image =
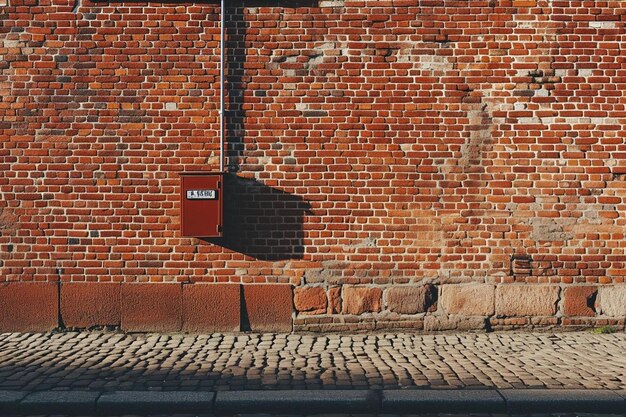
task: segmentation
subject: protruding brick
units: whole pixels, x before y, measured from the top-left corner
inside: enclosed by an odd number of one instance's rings
[[[619,318],[623,318],[626,317],[626,285],[618,285],[614,286],[601,287],[599,290],[598,299],[599,309],[602,315]]]
[[[349,314],[354,314],[356,315],[368,312],[379,312],[381,309],[381,302],[382,290],[378,288],[363,287],[345,286],[343,290],[343,312]]]
[[[249,330],[253,331],[276,332],[290,332],[292,328],[293,305],[292,290],[291,285],[275,284],[252,284],[248,285],[243,285],[244,304],[246,316],[241,319],[245,324],[249,325]]]
[[[486,316],[494,314],[495,302],[495,286],[487,284],[471,284],[467,285],[443,285],[441,289],[441,297],[440,304],[442,308],[446,313],[454,315],[475,316]]]
[[[38,332],[49,331],[58,327],[59,323],[58,298],[58,284],[49,282],[12,282],[8,283],[0,283],[0,332]]]
[[[552,285],[499,285],[496,290],[496,315],[501,316],[549,316],[556,314],[556,304],[558,299],[559,287]]]
[[[321,287],[305,287],[303,288],[297,288],[294,292],[294,301],[295,307],[298,312],[312,314],[322,314],[326,313],[327,307],[327,299],[325,290]]]
[[[328,314],[337,314],[341,313],[341,287],[333,287],[328,290]]]
[[[114,283],[78,282],[74,283],[65,283],[61,284],[61,315],[64,326],[70,328],[87,328],[106,325],[119,326],[121,322],[121,283]]]
[[[188,332],[231,332],[240,330],[241,296],[241,286],[237,284],[192,284],[183,286],[182,294],[183,312],[182,330]]]
[[[126,331],[139,331],[168,332],[181,330],[182,306],[181,297],[182,290],[180,284],[158,283],[124,283],[122,287],[122,305],[121,328]]]
[[[401,314],[413,314],[436,310],[437,294],[437,290],[435,286],[428,284],[417,286],[405,286],[393,287],[386,291],[385,296],[387,305],[387,309],[393,312]]]
[[[574,287],[569,287],[564,290],[564,313],[568,316],[583,316],[592,317],[596,315],[595,308],[596,298],[598,289],[597,286],[572,286]]]

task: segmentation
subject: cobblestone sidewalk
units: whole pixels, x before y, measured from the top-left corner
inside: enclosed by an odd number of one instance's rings
[[[332,389],[471,388],[519,388],[626,389],[626,335],[622,333],[603,335],[584,333],[539,334],[507,333],[442,335],[389,334],[353,335],[236,334],[232,335],[155,335],[96,332],[49,334],[0,334],[0,390],[35,391],[57,389],[90,390],[195,390]]]

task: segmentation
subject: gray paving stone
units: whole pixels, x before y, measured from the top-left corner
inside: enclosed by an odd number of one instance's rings
[[[626,412],[626,400],[615,392],[604,390],[581,390],[559,389],[522,389],[518,390],[499,390],[506,401],[508,411],[512,413],[527,412],[574,412],[619,413]]]
[[[5,390],[0,392],[0,414],[13,413],[17,413],[19,410],[19,403],[28,393],[24,391],[11,391]]]
[[[215,393],[211,392],[179,391],[117,391],[113,392],[103,393],[97,401],[96,409],[98,414],[131,414],[135,413],[139,414],[192,413],[209,414],[212,410],[215,397]]]
[[[506,405],[504,400],[500,394],[495,390],[449,390],[385,390],[382,394],[382,413],[396,413],[400,412],[407,413],[438,412],[475,412],[496,413],[506,411]]]
[[[100,394],[99,392],[79,391],[44,391],[40,392],[34,392],[29,394],[20,401],[20,412],[24,414],[49,414],[53,413],[68,414],[93,414],[96,409],[96,402]]]
[[[340,410],[344,413],[352,413],[363,412],[376,413],[379,409],[379,399],[375,392],[370,390],[353,390],[343,391],[321,390],[293,390],[281,391],[274,390],[270,391],[234,391],[218,392],[215,401],[215,412],[229,414],[282,412],[307,414],[314,413],[332,412]]]

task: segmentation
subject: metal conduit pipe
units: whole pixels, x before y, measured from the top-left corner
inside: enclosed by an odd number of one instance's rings
[[[225,102],[225,65],[226,67],[225,58],[225,24],[226,20],[225,13],[225,0],[221,0],[221,17],[220,56],[220,107],[219,111],[220,123],[220,150],[219,154],[220,162],[220,172],[224,172],[225,168],[224,164],[225,158]]]

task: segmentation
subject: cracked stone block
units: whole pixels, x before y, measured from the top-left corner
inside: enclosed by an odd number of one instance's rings
[[[592,317],[596,315],[596,298],[598,290],[598,286],[575,286],[573,287],[569,287],[564,290],[564,313],[568,316],[581,316]]]
[[[422,313],[428,311],[435,311],[437,307],[437,290],[435,286],[429,284],[418,286],[401,286],[389,288],[385,293],[385,298],[388,310],[401,314],[411,314]]]
[[[485,316],[494,314],[495,302],[495,286],[487,284],[471,284],[467,285],[446,285],[442,286],[440,304],[444,312],[455,315],[472,316]]]
[[[622,318],[626,316],[626,285],[615,285],[617,286],[603,287],[599,287],[598,300],[599,310],[604,316],[618,317]]]
[[[553,285],[501,285],[496,288],[495,314],[499,316],[549,316],[556,314],[556,306],[559,296],[560,287]]]
[[[294,303],[297,311],[310,314],[322,314],[326,312],[327,308],[327,299],[325,290],[321,287],[307,287],[303,288],[297,288],[294,293]]]
[[[356,315],[368,312],[379,312],[381,309],[381,304],[382,290],[379,288],[345,286],[343,290],[343,312],[349,314],[354,314]]]
[[[58,284],[53,282],[10,282],[0,284],[0,331],[9,332],[36,332],[49,331],[58,327]]]
[[[88,328],[96,326],[104,326],[108,325],[119,326],[121,319],[121,283],[74,282],[72,283],[64,283],[61,285],[60,300],[61,315],[64,326],[70,328]]]

